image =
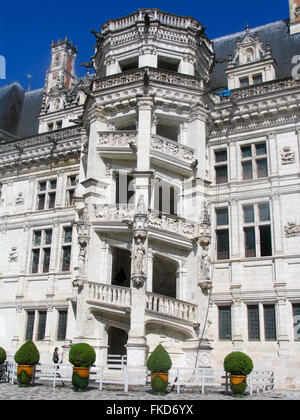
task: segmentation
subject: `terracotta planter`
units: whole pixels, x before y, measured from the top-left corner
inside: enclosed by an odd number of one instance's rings
[[[168,372],[152,372],[151,375],[151,384],[154,394],[163,395],[165,394],[166,389],[168,385]]]
[[[17,368],[17,378],[20,385],[27,386],[31,383],[33,375],[34,367],[33,365],[18,365]]]
[[[242,393],[246,390],[247,384],[246,380],[247,376],[241,375],[236,375],[230,374],[230,385],[231,389],[234,394],[244,394]]]
[[[76,391],[83,391],[88,386],[89,380],[89,371],[90,367],[81,367],[73,366],[73,369],[72,382]]]

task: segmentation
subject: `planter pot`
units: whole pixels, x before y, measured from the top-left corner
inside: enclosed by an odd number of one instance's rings
[[[151,384],[154,395],[165,395],[166,390],[168,385],[168,372],[152,372],[151,375]]]
[[[33,376],[34,366],[32,365],[18,365],[17,368],[17,378],[19,385],[24,386],[29,386],[32,381]]]
[[[87,388],[89,381],[89,371],[90,367],[81,367],[73,366],[73,369],[72,382],[74,386],[75,390],[81,391]]]
[[[242,394],[245,392],[247,385],[246,379],[247,377],[243,375],[236,375],[230,374],[230,386],[233,393],[234,394]]]

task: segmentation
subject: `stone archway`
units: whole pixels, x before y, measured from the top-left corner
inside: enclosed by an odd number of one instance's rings
[[[122,329],[112,326],[108,328],[108,354],[111,355],[119,355],[121,356],[126,355],[127,351],[126,349],[126,345],[128,340],[128,335],[126,331]]]

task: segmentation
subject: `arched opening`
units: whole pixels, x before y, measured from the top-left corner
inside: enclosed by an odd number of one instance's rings
[[[108,332],[108,360],[111,362],[116,363],[120,363],[122,360],[122,355],[123,357],[123,361],[127,353],[126,349],[126,345],[128,340],[128,335],[126,331],[122,329],[120,329],[116,327],[110,326]]]
[[[131,255],[130,251],[124,249],[118,248],[112,248],[112,273],[111,284],[117,286],[130,287],[131,265]]]
[[[177,295],[177,270],[178,266],[176,262],[171,261],[160,256],[155,255],[153,261],[153,276],[152,289],[153,293],[159,294],[174,298],[178,298]]]

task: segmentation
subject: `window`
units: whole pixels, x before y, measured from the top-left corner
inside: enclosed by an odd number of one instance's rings
[[[138,68],[138,57],[134,57],[120,62],[119,63],[121,71],[122,72],[123,72],[136,69]]]
[[[276,340],[276,327],[275,310],[275,306],[273,305],[264,305],[264,318],[265,336],[265,340]]]
[[[216,209],[216,230],[217,252],[217,260],[224,259],[229,259],[229,227],[228,212],[228,208],[222,208],[220,209]]]
[[[247,309],[248,309],[248,336],[249,340],[260,340],[259,316],[259,309],[258,305],[249,305]]]
[[[52,122],[48,123],[47,125],[48,131],[52,131],[54,130],[61,129],[62,127],[62,120],[58,120],[60,121]]]
[[[39,320],[38,325],[37,340],[42,340],[45,338],[45,334],[46,322],[47,312],[45,311],[40,311],[38,312]]]
[[[176,142],[178,141],[179,127],[174,122],[174,125],[170,125],[158,123],[156,127],[156,134],[163,137],[171,140]]]
[[[262,75],[261,73],[259,74],[253,75],[252,77],[253,81],[253,84],[257,84],[262,83]]]
[[[232,337],[231,330],[231,307],[229,306],[220,306],[218,307],[219,313],[219,339],[222,340],[231,340],[231,335]]]
[[[52,233],[52,229],[47,229],[45,230],[38,230],[33,232],[32,256],[31,269],[31,273],[37,273],[41,272],[45,273],[49,272],[51,252]]]
[[[57,340],[60,341],[64,341],[66,337],[67,319],[67,310],[60,310],[59,313],[58,323],[58,327]]]
[[[62,271],[68,271],[70,270],[71,258],[71,253],[72,233],[72,227],[64,227],[63,231],[63,235],[62,256],[62,268],[61,266]]]
[[[157,67],[160,69],[176,72],[178,72],[179,64],[179,60],[177,60],[173,58],[158,56]]]
[[[33,338],[34,321],[35,317],[35,312],[33,311],[28,311],[27,314],[27,319],[26,334],[25,339],[28,340],[32,340]]]
[[[56,193],[56,179],[51,180],[41,181],[40,181],[38,185],[37,205],[37,209],[40,210],[48,209],[53,208],[55,207]]]
[[[131,175],[121,172],[119,172],[116,176],[116,204],[131,204],[134,202],[135,188],[135,183],[134,179]]]
[[[215,172],[216,184],[228,183],[227,159],[227,150],[217,150],[219,151],[215,151]]]
[[[239,79],[240,83],[240,87],[245,87],[249,86],[249,77],[244,77]]]
[[[266,147],[266,143],[257,143],[259,144],[254,144],[241,147],[241,156],[242,174],[243,180],[262,178],[268,176],[267,151]]]
[[[72,175],[67,177],[66,199],[66,206],[71,206],[75,205],[75,192],[76,186],[78,182],[78,178],[76,175]]]
[[[271,256],[272,254],[271,232],[269,203],[258,203],[260,204],[255,204],[243,206],[244,220],[244,235],[245,253],[245,257],[267,256]]]
[[[294,339],[296,340],[300,340],[300,305],[298,302],[297,304],[293,304],[293,319],[294,335]]]

